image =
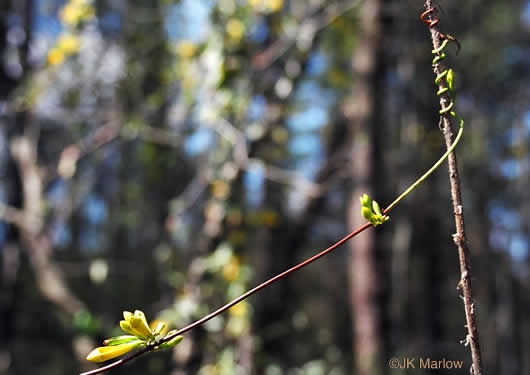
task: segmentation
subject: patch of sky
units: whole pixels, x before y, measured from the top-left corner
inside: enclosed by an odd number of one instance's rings
[[[308,60],[308,64],[307,69],[308,74],[315,76],[320,75],[325,72],[328,67],[328,58],[324,53],[317,51],[310,56]]]
[[[200,42],[208,30],[210,13],[213,5],[213,1],[199,0],[183,0],[173,5],[169,9],[166,20],[166,29],[170,39],[177,40],[190,40],[196,42]]]
[[[516,64],[524,62],[524,60],[528,60],[528,54],[522,49],[518,47],[510,46],[505,48],[504,49],[504,62],[507,64]]]
[[[335,96],[332,90],[327,90],[323,89],[317,81],[313,80],[306,80],[300,84],[297,90],[296,94],[297,100],[298,100],[304,103],[310,103],[317,106],[324,107],[331,105],[335,101]]]
[[[520,214],[516,211],[512,209],[507,208],[502,202],[498,201],[492,201],[489,205],[488,209],[488,213],[489,217],[493,224],[496,224],[501,226],[508,230],[516,230],[519,228],[521,219]]]
[[[100,224],[106,219],[107,215],[107,207],[105,202],[102,198],[95,194],[90,194],[85,201],[82,209],[83,213],[87,219],[91,224]]]
[[[288,120],[288,125],[291,130],[299,132],[312,131],[319,130],[322,126],[326,124],[328,120],[328,115],[326,111],[321,107],[315,106],[317,107],[311,107],[304,111],[295,114],[291,116]]]
[[[256,163],[253,163],[243,176],[243,181],[247,192],[246,197],[249,205],[255,207],[259,206],[262,202],[264,198],[264,190],[265,172],[264,167]]]
[[[296,162],[296,170],[308,179],[313,180],[319,167],[321,158],[320,157],[320,151],[310,157],[304,158]]]
[[[511,146],[514,146],[521,143],[523,141],[525,141],[526,136],[525,132],[527,131],[523,128],[519,127],[512,127],[505,132],[504,137],[506,143]]]
[[[85,227],[83,231],[80,232],[80,241],[81,247],[85,252],[92,253],[96,250],[101,248],[100,243],[100,231],[90,228]]]
[[[57,16],[57,12],[67,1],[47,0],[37,0],[34,8],[34,12],[33,16],[34,22],[33,26],[36,34],[49,34],[47,35],[55,36],[62,31],[63,27]]]
[[[266,105],[266,101],[263,95],[255,95],[251,100],[249,104],[248,111],[248,116],[250,121],[258,121],[262,119],[265,113]]]
[[[51,203],[55,205],[63,201],[65,196],[67,192],[66,189],[66,185],[63,179],[58,179],[54,182],[53,182],[46,193],[47,198]]]
[[[210,148],[214,141],[214,132],[210,129],[205,129],[203,128],[198,130],[187,138],[184,145],[185,151],[191,156],[195,156],[205,151]]]
[[[292,138],[289,143],[289,149],[295,154],[310,155],[321,152],[321,144],[319,135],[309,134],[305,134],[303,135],[297,135]]]
[[[528,245],[529,247],[528,239],[524,236],[520,234],[516,234],[511,237],[509,248],[509,251],[511,255],[516,261],[521,262],[526,260],[528,256]]]
[[[519,160],[513,159],[508,159],[501,162],[501,172],[504,177],[508,179],[515,179],[521,176],[521,164]]]
[[[99,24],[103,32],[115,33],[119,31],[121,27],[122,21],[120,14],[117,10],[107,10],[103,15],[99,17]]]
[[[389,88],[396,88],[400,87],[401,83],[400,77],[397,71],[393,70],[388,70],[385,75],[386,83],[388,84]]]
[[[7,235],[7,231],[8,227],[7,224],[1,221],[0,222],[0,255],[2,252],[3,246],[6,240]]]
[[[54,227],[53,234],[53,243],[59,247],[66,247],[71,244],[72,238],[71,232],[67,226],[63,223],[60,223]]]
[[[8,160],[8,153],[9,147],[7,137],[7,129],[3,128],[0,128],[0,160],[4,161]],[[7,172],[7,163],[4,162],[0,163],[0,176],[4,178],[6,177],[4,177]],[[0,187],[0,199],[4,198],[3,197],[3,191]],[[0,112],[0,116],[2,116],[1,110]]]
[[[503,230],[494,229],[490,232],[489,237],[489,242],[491,247],[498,250],[507,248],[509,243],[509,238],[507,233]]]
[[[255,24],[251,31],[250,37],[252,41],[258,43],[262,43],[265,41],[269,34],[269,28],[265,21],[263,19],[261,20]]]

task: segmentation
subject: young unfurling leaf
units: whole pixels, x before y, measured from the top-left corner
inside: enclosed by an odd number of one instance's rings
[[[154,335],[157,336],[161,334],[162,332],[166,327],[166,323],[159,321],[157,325],[156,326],[153,331],[154,331]],[[153,323],[151,323],[151,326],[153,326]]]
[[[137,340],[126,343],[116,345],[112,346],[99,347],[95,349],[87,355],[87,360],[94,362],[103,362],[108,360],[122,355],[127,353],[132,350],[144,344],[143,340],[135,339]]]
[[[133,316],[130,317],[128,321],[132,329],[139,334],[147,338],[151,338],[154,336],[148,324],[144,313],[140,310],[136,310]]]
[[[123,320],[121,321],[120,322],[120,326],[123,331],[130,334],[135,336],[141,339],[145,339],[148,338],[140,334],[132,328],[129,322],[130,321]]]
[[[104,345],[109,346],[113,346],[121,344],[128,343],[139,339],[135,336],[129,335],[124,335],[122,336],[118,336],[114,337],[104,340]]]
[[[456,94],[455,81],[455,74],[453,70],[448,68],[446,78],[450,95],[453,98],[455,98]]]
[[[389,220],[389,217],[383,214],[377,202],[373,200],[365,193],[360,199],[362,206],[362,213],[363,217],[369,221],[375,226],[382,224],[388,220]]]
[[[175,346],[181,342],[183,338],[183,336],[177,336],[172,339],[159,345],[158,348],[159,349],[166,349],[171,348]]]
[[[379,204],[374,200],[372,202],[372,207],[375,214],[381,216],[383,215],[380,208]]]

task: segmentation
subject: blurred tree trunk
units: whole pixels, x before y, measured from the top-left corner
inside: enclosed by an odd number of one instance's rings
[[[359,198],[364,192],[377,199],[376,183],[377,157],[377,137],[382,134],[381,121],[378,121],[380,111],[381,71],[382,34],[381,25],[381,4],[379,0],[369,0],[362,5],[360,18],[359,45],[353,57],[353,73],[356,78],[353,95],[344,111],[351,124],[352,148],[352,171],[353,187],[348,215],[349,226],[352,230],[364,224],[366,220],[361,215]],[[381,373],[381,314],[378,300],[380,283],[375,251],[376,247],[375,234],[374,230],[369,230],[351,242],[351,253],[349,265],[353,327],[354,350],[357,374],[364,375]]]

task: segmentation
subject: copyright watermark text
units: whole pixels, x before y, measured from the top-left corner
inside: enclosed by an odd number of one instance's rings
[[[440,359],[436,359],[428,357],[421,357],[417,358],[411,357],[405,357],[401,358],[393,357],[388,362],[388,366],[392,369],[416,369],[414,368],[423,369],[459,369],[463,368],[464,361],[452,360],[444,358]]]

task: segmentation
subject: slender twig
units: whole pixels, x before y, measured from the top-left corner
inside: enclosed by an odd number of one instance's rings
[[[232,145],[234,162],[239,169],[248,171],[254,168],[262,168],[266,179],[275,182],[294,186],[310,197],[316,197],[322,194],[323,189],[321,185],[312,181],[296,171],[289,170],[272,165],[259,158],[250,157],[247,143],[248,141],[245,134],[233,124],[224,118],[221,118],[211,122],[206,122],[209,126]]]
[[[456,227],[456,232],[453,236],[454,241],[458,249],[461,274],[461,279],[459,285],[463,291],[464,298],[463,298],[466,316],[466,324],[468,332],[465,343],[470,345],[473,365],[473,375],[479,375],[483,374],[476,315],[476,310],[472,291],[470,267],[469,254],[465,232],[462,198],[456,156],[452,151],[448,158],[448,166],[454,212]],[[445,113],[441,115],[443,128],[442,128],[446,146],[449,150],[453,142],[452,139],[453,135],[449,115]],[[438,49],[442,44],[440,29],[436,22],[430,26],[431,37],[434,49]],[[439,62],[433,65],[433,70],[436,76],[439,76],[446,68]],[[442,95],[440,99],[440,103],[442,110],[448,106],[450,102],[448,95]],[[425,10],[434,9],[436,7],[433,0],[426,0],[425,5]],[[446,88],[446,83],[442,79],[439,83],[440,89]],[[429,16],[431,20],[434,20],[432,13]]]
[[[287,270],[262,283],[211,313],[179,330],[174,333],[163,338],[147,346],[127,357],[121,359],[102,367],[80,374],[81,375],[92,375],[104,372],[117,366],[121,365],[134,359],[145,353],[154,349],[162,343],[169,341],[175,337],[184,333],[212,319],[247,298],[273,283],[308,265],[331,252],[342,245],[349,240],[373,225],[369,222],[326,249],[310,258]]]

